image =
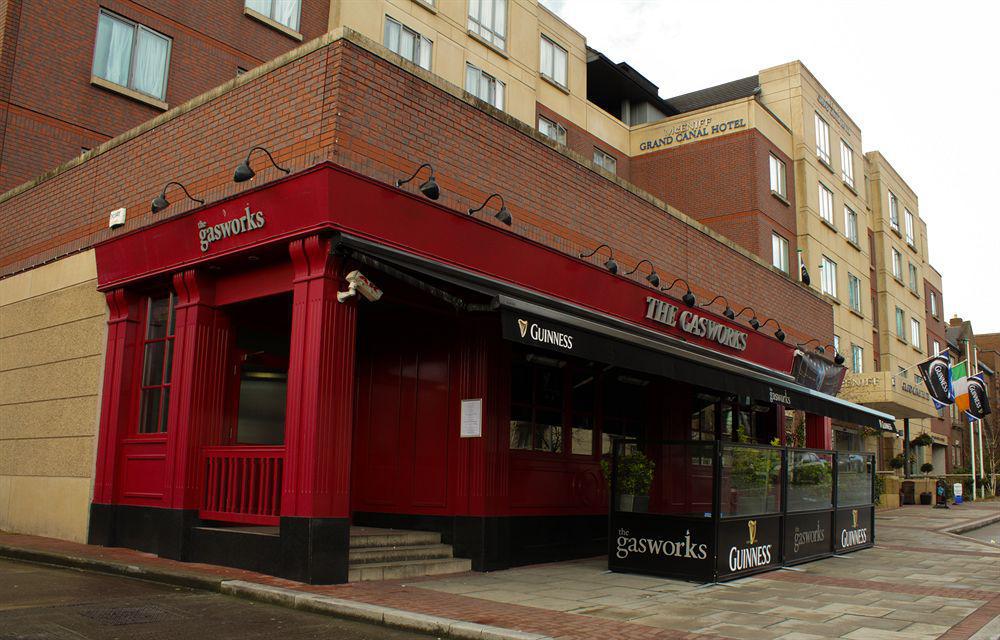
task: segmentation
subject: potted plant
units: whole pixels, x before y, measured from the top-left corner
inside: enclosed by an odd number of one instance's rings
[[[622,457],[618,462],[617,473],[618,502],[620,511],[644,512],[648,511],[649,497],[649,491],[652,484],[655,465],[649,458],[639,451],[635,451]],[[602,471],[610,492],[611,486],[611,463],[609,458],[603,458],[601,462]]]
[[[932,463],[926,462],[921,465],[920,470],[926,475],[933,471],[934,467]]]
[[[889,465],[892,469],[897,470],[902,469],[905,463],[904,457],[902,454],[898,454],[889,460]]]
[[[930,435],[926,433],[922,433],[916,437],[910,442],[913,447],[920,447],[929,446],[933,444],[933,439]]]

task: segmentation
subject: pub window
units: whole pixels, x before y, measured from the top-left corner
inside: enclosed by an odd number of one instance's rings
[[[853,157],[853,150],[845,141],[841,140],[841,153],[842,175],[842,179],[844,183],[853,188],[854,184]]]
[[[825,120],[817,113],[815,115],[816,145],[817,155],[820,160],[829,166],[830,160],[830,148],[829,127]]]
[[[772,265],[787,274],[789,269],[788,256],[788,241],[784,238],[776,233],[772,233]]]
[[[301,0],[245,0],[245,7],[278,23],[294,31],[298,31],[300,18]]]
[[[786,172],[785,163],[777,158],[773,154],[769,154],[770,188],[772,192],[784,198],[787,197],[786,190]]]
[[[540,39],[540,71],[541,75],[548,79],[565,88],[567,85],[567,76],[568,56],[566,50],[543,35]]]
[[[641,439],[644,435],[644,421],[646,413],[646,400],[649,381],[626,373],[617,373],[613,371],[604,374],[602,381],[603,422],[602,427],[602,453],[607,454],[612,450],[612,436],[620,436],[633,439]]]
[[[698,441],[714,441],[716,437],[716,427],[720,398],[709,394],[699,393],[694,395],[693,408],[691,415],[691,439]],[[712,465],[712,459],[710,455],[711,449],[700,447],[692,447],[692,464],[707,466]]]
[[[512,366],[512,393],[510,435],[510,448],[558,453],[563,452],[563,435],[564,361],[529,353],[516,360]]]
[[[98,27],[92,69],[93,75],[107,81],[160,100],[164,100],[170,56],[171,39],[144,26],[102,10],[99,13]]]
[[[140,414],[138,432],[145,434],[166,432],[170,396],[175,326],[175,296],[172,292],[161,296],[148,298],[145,313],[145,327],[142,343],[142,373],[140,399]]]
[[[538,121],[538,130],[543,135],[558,143],[565,145],[567,138],[567,130],[561,125],[540,115]]]
[[[427,70],[431,70],[432,48],[432,41],[390,17],[385,17],[384,44],[390,50],[413,63]]]
[[[597,379],[593,370],[581,368],[573,371],[571,378],[571,453],[581,455],[592,455],[594,444],[595,407],[595,398],[597,394]]]
[[[506,18],[507,4],[506,0],[469,0],[468,30],[502,50],[506,50]]]
[[[603,168],[607,171],[613,174],[616,173],[616,158],[610,154],[596,147],[595,146],[593,158],[594,163]]]
[[[504,100],[505,84],[471,64],[467,62],[465,88],[467,92],[501,110],[504,108]]]

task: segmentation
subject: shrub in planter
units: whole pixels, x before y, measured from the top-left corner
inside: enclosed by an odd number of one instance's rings
[[[902,454],[898,454],[889,460],[889,466],[893,469],[897,470],[902,468],[904,465],[904,457]]]
[[[911,445],[915,447],[925,446],[929,446],[933,444],[933,439],[928,433],[923,433],[918,436],[911,441]]]
[[[624,456],[619,460],[617,470],[617,479],[621,511],[645,511],[648,506],[648,495],[653,479],[655,464],[641,452],[637,451]],[[610,492],[611,484],[611,461],[609,457],[605,457],[600,461],[602,473]]]
[[[927,474],[933,471],[934,467],[932,463],[925,463],[921,465],[920,470],[925,474]]]

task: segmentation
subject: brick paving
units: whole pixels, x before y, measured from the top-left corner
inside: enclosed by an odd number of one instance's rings
[[[991,638],[1000,622],[1000,548],[944,530],[1000,514],[1000,502],[968,504],[946,511],[917,506],[878,512],[876,524],[878,545],[872,549],[743,579],[722,585],[702,585],[663,578],[606,572],[603,558],[530,566],[503,571],[331,586],[312,586],[236,569],[167,560],[133,550],[95,547],[31,536],[0,534],[0,545],[118,563],[206,579],[238,580],[323,594],[347,600],[544,635],[562,640],[576,639],[753,640],[816,640],[833,637],[854,640],[961,640]]]

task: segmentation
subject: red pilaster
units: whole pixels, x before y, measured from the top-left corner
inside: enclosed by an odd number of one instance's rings
[[[812,414],[807,414],[806,419],[806,447],[811,448],[833,450],[832,420],[828,417]]]
[[[330,255],[331,241],[315,235],[290,243],[290,252],[294,270],[292,326],[287,395],[285,441],[286,451],[281,515],[315,518],[345,518],[350,516],[350,473],[356,337],[356,297],[340,304],[336,296],[342,281],[342,260]]]
[[[214,285],[205,274],[192,269],[174,274],[173,285],[177,296],[175,334],[171,381],[171,393],[167,429],[167,481],[166,494],[168,507],[178,509],[195,509],[199,507],[199,494],[201,451],[203,446],[215,443],[223,418],[225,378],[230,332],[226,315],[213,306]]]
[[[133,382],[133,367],[138,326],[138,296],[124,289],[114,289],[105,294],[109,311],[106,354],[95,474],[94,503],[111,504],[114,498],[118,444],[132,414]]]

